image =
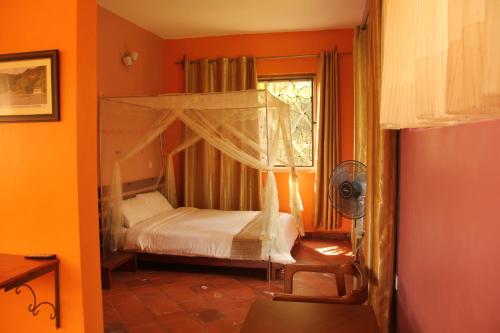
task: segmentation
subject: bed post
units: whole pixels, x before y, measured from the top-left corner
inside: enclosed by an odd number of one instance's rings
[[[272,270],[272,266],[271,257],[269,253],[268,257],[267,274],[267,279],[269,283],[269,287],[270,286],[270,282],[273,277],[271,276],[273,275]]]

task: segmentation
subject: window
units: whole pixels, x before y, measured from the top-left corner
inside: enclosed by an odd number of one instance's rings
[[[283,101],[290,105],[291,118],[292,124],[292,140],[295,156],[295,162],[296,166],[305,167],[314,167],[314,130],[315,122],[313,108],[313,77],[293,77],[285,78],[281,77],[279,78],[260,78],[258,84],[258,89],[266,89],[278,97]],[[279,158],[286,160],[286,155],[284,149],[280,148]]]

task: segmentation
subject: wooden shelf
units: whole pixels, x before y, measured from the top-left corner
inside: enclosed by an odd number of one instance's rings
[[[41,260],[25,259],[23,255],[0,254],[0,289],[4,289],[6,292],[15,289],[15,294],[20,294],[24,287],[31,292],[34,301],[29,305],[28,309],[35,317],[38,313],[39,307],[44,305],[52,307],[53,313],[50,318],[55,320],[56,329],[60,329],[60,312],[59,289],[59,259]],[[44,302],[38,302],[34,291],[27,283],[50,272],[54,272],[54,303]]]

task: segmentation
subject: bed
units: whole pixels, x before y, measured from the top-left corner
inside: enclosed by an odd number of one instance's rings
[[[102,97],[99,102],[101,143],[101,187],[109,185],[109,191],[100,192],[106,199],[103,203],[104,229],[103,246],[107,252],[125,249],[138,253],[138,259],[213,265],[268,268],[268,263],[278,267],[294,262],[290,249],[298,233],[304,235],[301,213],[302,209],[291,136],[292,124],[289,105],[265,90],[247,90],[235,92],[188,94],[170,94],[154,96],[120,97]],[[174,167],[173,157],[200,142],[205,142],[228,157],[247,167],[267,173],[264,182],[261,176],[263,193],[262,212],[225,212],[182,208],[169,212],[160,212],[132,221],[126,229],[122,228],[125,183],[140,169],[149,176],[152,163],[145,169],[134,164],[142,152],[155,142],[160,142],[161,165],[156,185],[163,184],[163,192],[174,207],[178,207],[176,171]],[[290,210],[293,217],[279,212],[278,188],[273,169],[278,164],[287,167],[290,174],[288,191]],[[175,138],[168,150],[162,147],[163,135],[173,123],[179,123],[191,132],[179,142]],[[130,116],[131,121],[121,122],[124,114]],[[148,210],[136,205],[136,211],[143,212]],[[144,117],[149,118],[145,123],[138,122]]]
[[[188,207],[173,208],[161,193],[155,192],[139,194],[133,198],[123,201],[124,228],[123,243],[123,250],[136,253],[139,260],[169,262],[189,264],[242,267],[261,268],[268,268],[270,256],[272,264],[272,271],[280,269],[285,265],[294,262],[291,252],[298,235],[298,231],[292,215],[285,213],[280,213],[279,222],[281,232],[279,241],[285,243],[286,253],[269,253],[260,238],[260,225],[263,214],[258,211],[226,211],[210,209],[200,209]]]

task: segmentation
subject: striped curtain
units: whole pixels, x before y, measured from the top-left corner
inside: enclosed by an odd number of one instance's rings
[[[261,210],[261,185],[260,172],[244,165],[221,153],[203,140],[194,146],[187,149],[184,154],[184,205],[201,208],[231,210]],[[257,85],[256,63],[255,58],[240,57],[235,59],[223,58],[212,60],[205,59],[197,61],[185,61],[184,65],[185,71],[185,92],[222,92],[252,89],[256,89]],[[188,130],[185,135],[190,135]]]
[[[340,215],[333,207],[329,201],[328,190],[329,192],[329,178],[334,167],[340,163],[340,126],[338,85],[338,54],[337,50],[321,52],[318,73],[317,96],[318,110],[318,147],[317,166],[315,178],[315,185],[316,189],[315,198],[315,213],[314,218],[316,228],[321,228],[328,230],[341,227],[342,219]]]

